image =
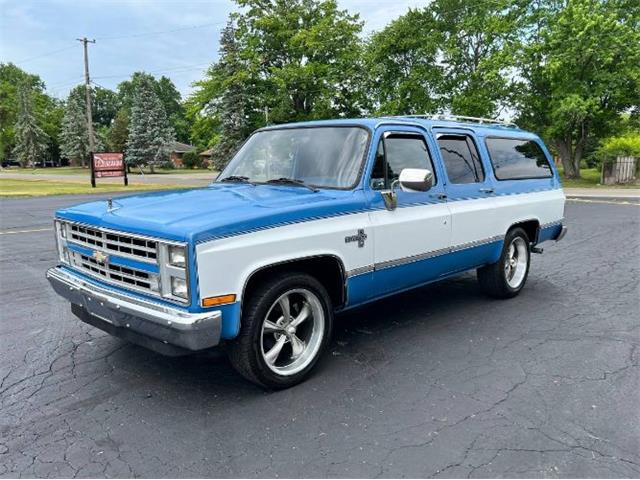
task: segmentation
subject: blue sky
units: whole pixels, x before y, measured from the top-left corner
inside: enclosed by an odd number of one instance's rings
[[[82,46],[74,39],[81,37],[95,38],[97,43],[89,45],[91,75],[96,83],[107,88],[115,88],[119,82],[126,79],[135,71],[143,70],[158,76],[163,74],[171,78],[183,95],[189,94],[191,82],[202,77],[203,72],[217,57],[219,31],[223,27],[230,12],[235,9],[235,4],[229,0],[189,0],[185,1],[153,0],[0,0],[0,62],[13,62],[25,70],[39,75],[45,82],[49,93],[62,99],[74,85],[83,81]],[[411,7],[425,5],[429,0],[338,0],[341,7],[360,15],[365,24],[365,32],[378,30]]]

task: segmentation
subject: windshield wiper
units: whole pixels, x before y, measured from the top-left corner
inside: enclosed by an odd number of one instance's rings
[[[249,177],[245,176],[231,175],[230,176],[220,179],[219,182],[224,182],[243,183],[247,183],[253,185],[255,184],[250,181],[249,182]]]
[[[267,183],[280,184],[284,184],[300,186],[304,187],[314,192],[318,192],[319,190],[312,186],[307,184],[302,180],[284,177],[277,178],[268,180],[267,179]]]

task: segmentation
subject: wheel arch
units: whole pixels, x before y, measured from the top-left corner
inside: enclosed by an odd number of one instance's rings
[[[242,290],[241,303],[241,309],[247,294],[252,287],[265,280],[271,275],[287,271],[293,271],[306,273],[317,279],[327,290],[332,302],[334,309],[342,306],[346,303],[347,297],[346,270],[343,261],[336,254],[319,254],[309,256],[293,258],[261,266],[250,273],[245,280]]]
[[[526,232],[529,239],[530,243],[534,245],[538,243],[539,234],[540,228],[540,221],[535,218],[530,218],[532,219],[522,220],[511,224],[507,230],[507,232],[515,228],[522,228]]]

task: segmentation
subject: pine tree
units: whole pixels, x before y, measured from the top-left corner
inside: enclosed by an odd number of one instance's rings
[[[220,60],[213,68],[213,75],[219,77],[222,85],[222,91],[216,107],[219,115],[221,135],[219,141],[214,148],[213,159],[215,168],[222,169],[229,161],[244,140],[252,132],[247,113],[250,103],[250,98],[245,79],[241,75],[246,69],[240,54],[240,48],[233,23],[229,21],[222,32],[220,42]]]
[[[159,165],[169,160],[169,143],[174,141],[175,136],[173,130],[169,124],[163,105],[155,91],[153,83],[147,78],[142,77],[134,92],[129,127],[129,133],[127,141],[127,162],[132,165]]]
[[[48,136],[37,123],[33,110],[31,98],[31,91],[26,87],[22,87],[19,92],[20,110],[18,118],[15,127],[15,136],[16,146],[14,150],[20,162],[22,167],[35,166],[36,161],[43,157],[47,149]]]
[[[108,135],[108,139],[111,149],[115,152],[123,152],[126,146],[128,136],[129,120],[128,114],[124,109],[120,109],[117,113],[110,128]]]
[[[61,142],[61,152],[63,156],[69,159],[72,164],[86,166],[89,155],[89,137],[87,125],[85,99],[84,92],[79,89],[85,87],[77,87],[70,92],[66,103],[64,116],[62,121]]]

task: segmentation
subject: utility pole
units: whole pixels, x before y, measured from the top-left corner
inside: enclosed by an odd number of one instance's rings
[[[95,151],[95,145],[92,119],[91,96],[88,56],[88,43],[96,43],[95,39],[93,40],[89,40],[85,37],[81,38],[76,39],[83,43],[84,51],[85,86],[86,100],[86,105],[87,123],[89,139],[89,148],[92,155]]]

